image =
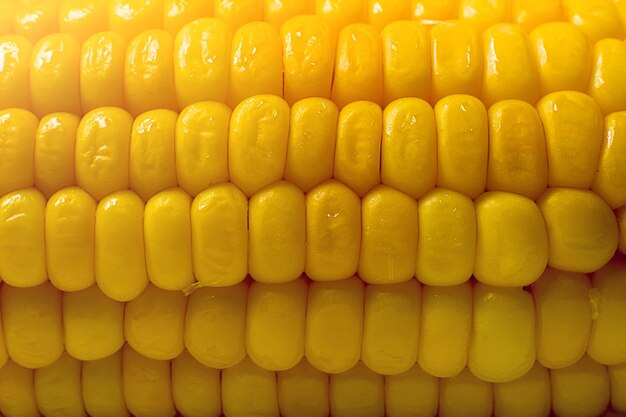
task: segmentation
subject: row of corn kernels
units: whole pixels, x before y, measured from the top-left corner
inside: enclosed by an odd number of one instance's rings
[[[16,2],[1,0],[0,8],[0,34],[16,33],[34,42],[46,35],[57,32],[66,33],[82,40],[99,31],[112,30],[130,39],[145,30],[154,29],[164,29],[174,36],[182,26],[198,18],[213,16],[225,22],[234,30],[247,23],[255,21],[266,21],[279,30],[282,24],[291,17],[314,13],[328,20],[336,30],[352,23],[367,23],[379,29],[394,21],[411,19],[430,24],[445,20],[460,19],[480,31],[493,24],[509,22],[519,24],[528,32],[543,23],[566,20],[578,25],[592,41],[610,37],[620,38],[624,36],[623,21],[626,8],[622,0],[543,0],[499,0],[495,1],[473,0],[285,0],[278,1],[260,0],[41,0]]]
[[[387,376],[374,373],[360,362],[350,369],[341,373],[329,375],[318,370],[304,360],[290,370],[275,372],[262,369],[247,358],[232,368],[221,370],[205,367],[185,351],[170,361],[149,359],[126,345],[119,352],[101,360],[80,362],[65,353],[49,366],[33,370],[22,367],[10,361],[0,369],[0,410],[5,417],[66,416],[126,416],[131,414],[137,417],[173,416],[177,412],[184,416],[218,416],[235,417],[255,415],[292,417],[362,416],[485,417],[547,417],[551,411],[558,417],[595,416],[601,414],[610,405],[615,412],[626,412],[626,364],[609,366],[600,365],[586,355],[569,367],[549,370],[536,363],[526,375],[515,380],[503,383],[491,383],[480,380],[466,370],[451,378],[435,378],[415,365],[403,374]]]
[[[536,203],[524,196],[503,192],[487,192],[473,201],[457,192],[437,187],[418,201],[388,186],[377,186],[361,199],[341,182],[329,181],[314,188],[306,196],[294,184],[280,180],[255,193],[250,200],[232,183],[217,184],[193,198],[177,187],[156,194],[145,205],[134,192],[127,190],[109,195],[97,203],[83,190],[75,186],[55,193],[48,201],[34,187],[6,194],[0,200],[0,278],[9,284],[20,287],[39,285],[49,279],[59,289],[76,292],[96,283],[109,298],[125,302],[139,297],[149,281],[162,289],[181,290],[196,285],[217,287],[238,284],[248,275],[258,282],[281,283],[292,281],[305,273],[315,281],[335,281],[357,274],[363,281],[374,284],[402,283],[414,277],[429,285],[448,286],[466,282],[472,275],[485,284],[509,287],[529,285],[538,279],[547,265],[570,272],[594,272],[607,263],[618,249],[625,251],[624,212],[617,221],[614,212],[592,191],[550,187]]]
[[[303,278],[283,284],[245,283],[220,288],[200,287],[187,296],[179,291],[168,291],[149,285],[139,297],[126,303],[111,300],[95,286],[82,291],[63,293],[48,283],[29,288],[16,288],[2,283],[2,363],[9,358],[21,366],[38,369],[54,362],[64,350],[79,360],[97,360],[115,353],[126,342],[142,355],[159,360],[173,359],[185,349],[198,361],[213,368],[229,368],[249,357],[262,368],[274,371],[290,369],[304,357],[316,368],[329,373],[344,372],[360,360],[376,373],[387,375],[401,374],[417,363],[428,373],[438,377],[454,377],[467,366],[478,378],[491,382],[505,382],[525,375],[536,360],[547,368],[558,369],[573,365],[584,353],[605,366],[626,363],[626,336],[622,328],[626,315],[626,263],[618,258],[591,276],[548,269],[529,289],[497,287],[471,282],[449,287],[422,286],[415,280],[390,285],[366,285],[356,277],[334,282],[314,282]]]
[[[341,181],[362,197],[376,185],[383,184],[398,189],[416,200],[436,186],[457,191],[473,199],[485,191],[505,191],[536,199],[549,187],[592,189],[614,210],[626,205],[626,112],[615,112],[603,118],[595,100],[580,92],[559,92],[545,96],[536,108],[525,102],[514,100],[501,101],[487,109],[477,98],[466,95],[453,95],[440,100],[434,108],[419,99],[399,99],[383,109],[371,102],[354,102],[339,111],[330,100],[319,98],[304,99],[290,107],[280,97],[264,95],[247,98],[231,112],[227,106],[214,102],[203,102],[190,105],[179,114],[169,110],[148,111],[135,118],[120,108],[98,108],[81,118],[67,113],[53,113],[39,120],[30,112],[18,109],[0,110],[0,195],[35,185],[47,198],[62,188],[77,185],[84,189],[97,201],[112,193],[130,188],[146,201],[158,192],[179,185],[193,197],[213,184],[230,181],[249,197],[271,183],[284,179],[294,183],[305,193],[331,177]]]
[[[415,22],[401,21],[391,24],[381,33],[366,24],[354,24],[343,29],[336,38],[332,29],[323,19],[313,16],[301,16],[285,23],[280,34],[267,23],[257,22],[243,26],[231,37],[230,29],[221,21],[208,18],[195,21],[184,27],[175,38],[160,29],[144,32],[127,43],[120,34],[112,32],[97,33],[81,44],[69,35],[55,34],[45,37],[33,47],[26,39],[14,35],[0,36],[0,108],[19,107],[33,110],[39,117],[57,111],[65,111],[80,115],[100,106],[125,107],[135,116],[145,111],[158,108],[178,110],[198,101],[213,100],[228,103],[233,109],[241,100],[256,94],[273,94],[284,97],[291,104],[303,98],[314,96],[330,98],[340,107],[357,100],[369,100],[383,106],[401,97],[418,97],[434,103],[451,94],[470,94],[481,98],[487,106],[504,99],[521,99],[534,105],[541,96],[552,92],[568,90],[587,92],[594,97],[605,114],[626,109],[626,69],[622,64],[626,59],[626,42],[616,39],[606,39],[593,44],[573,24],[557,22],[540,26],[527,37],[520,28],[508,24],[492,26],[481,38],[470,26],[457,22],[437,24],[430,30]]]

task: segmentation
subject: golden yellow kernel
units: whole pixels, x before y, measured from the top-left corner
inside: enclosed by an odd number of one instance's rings
[[[32,0],[30,1],[23,1],[15,2],[15,8],[13,14],[13,25],[14,33],[28,39],[31,43],[35,43],[45,36],[54,33],[58,32],[59,12],[59,0]]]
[[[185,316],[184,339],[186,349],[194,358],[205,366],[220,369],[230,368],[241,362],[246,356],[245,336],[246,316],[246,302],[248,287],[248,283],[241,283],[221,288],[202,287],[190,294]]]
[[[172,37],[176,37],[177,33],[186,25],[193,21],[213,15],[214,11],[214,0],[164,0],[163,5],[163,29],[171,34]]]
[[[415,275],[418,235],[418,219],[417,202],[408,195],[387,186],[381,185],[373,189],[362,198],[362,209],[361,251],[358,272],[361,279],[370,284],[389,284],[407,281]]]
[[[625,70],[626,66],[626,43],[620,39],[605,39],[599,41],[594,45],[593,52],[593,66],[589,83],[588,91],[590,95],[597,103],[605,114],[626,110],[624,103],[626,99],[626,89],[622,82],[626,74]]]
[[[626,205],[617,212],[618,225],[619,231],[619,245],[618,249],[622,254],[626,254]]]
[[[222,389],[222,408],[224,415],[241,416],[279,416],[279,409],[276,378],[275,372],[266,370],[254,364],[250,359],[246,358],[239,364],[231,368],[223,370],[221,375]]]
[[[123,36],[116,32],[100,32],[88,38],[82,45],[80,68],[80,93],[83,113],[87,113],[97,108],[107,106],[124,107],[125,103],[124,80],[125,60],[128,41]]]
[[[296,18],[305,15],[314,15],[315,1],[287,0],[265,0],[263,3],[263,20],[273,26],[279,32],[284,23],[292,18]]]
[[[439,407],[438,416],[443,417],[488,417],[492,415],[493,403],[493,391],[492,384],[482,380],[473,375],[468,368],[458,375],[451,378],[444,378],[440,380],[440,388]]]
[[[63,296],[63,318],[65,345],[66,351],[73,357],[82,361],[100,360],[112,355],[120,349],[125,342],[123,330],[124,312],[124,304],[109,298],[99,289],[96,284],[84,290],[73,292],[66,292]]]
[[[385,377],[385,405],[386,415],[390,417],[399,416],[408,416],[412,415],[421,416],[436,416],[438,407],[439,397],[439,379],[422,370],[420,366],[416,364],[409,370],[401,374],[388,376]],[[414,395],[417,391],[421,395]]]
[[[365,22],[367,21],[366,1],[361,0],[315,0],[315,14],[322,17],[330,23],[337,34],[345,27],[351,24]]]
[[[214,2],[213,16],[218,19],[228,24],[233,32],[237,30],[242,26],[248,23],[263,21],[263,0],[213,0]]]
[[[459,4],[458,6],[459,0],[411,0],[411,16],[412,20],[417,20],[426,25],[435,24],[442,21],[458,19]]]
[[[38,124],[38,120],[30,111],[19,109],[0,110],[0,197],[19,189],[33,186],[35,175],[34,159],[35,139]]]
[[[408,20],[411,14],[410,0],[368,0],[367,5],[368,23],[376,29],[376,30],[381,31],[389,24],[397,21]]]
[[[617,209],[626,204],[626,112],[616,112],[605,117],[604,124],[604,132],[601,152],[596,173],[592,187],[592,190],[598,194],[613,209]]]
[[[327,374],[317,369],[303,359],[299,364],[288,370],[277,373],[277,384],[280,412],[283,417],[324,417],[328,416],[330,412],[329,397],[329,378]]]
[[[108,0],[60,0],[59,9],[59,32],[68,34],[72,36],[82,43],[92,35],[98,32],[102,32],[108,30]]]
[[[73,358],[64,352],[55,362],[42,368],[34,370],[34,389],[38,409],[44,415],[53,417],[72,416],[85,416],[85,411],[82,398],[81,379],[81,372],[82,362]]]
[[[545,23],[560,21],[564,18],[561,0],[544,0],[540,1],[534,0],[513,0],[512,5],[512,22],[521,26],[525,33],[529,33],[537,27]]]
[[[34,378],[32,370],[21,366],[12,361],[8,361],[0,370],[0,412],[7,416],[40,416],[35,397],[34,386]]]
[[[309,363],[321,371],[328,373],[337,373],[347,371],[356,365],[361,356],[361,350],[363,326],[363,305],[364,287],[361,279],[355,276],[344,280],[329,282],[314,282],[309,285],[306,319],[305,342],[305,355]]]
[[[105,295],[117,301],[129,301],[139,296],[147,286],[148,280],[145,261],[144,242],[144,204],[138,196],[131,191],[127,190],[111,194],[99,202],[96,212],[96,223],[95,270],[96,282]]]
[[[302,277],[294,281],[277,284],[252,283],[249,289],[247,301],[246,340],[246,350],[250,359],[264,370],[281,371],[289,369],[295,366],[302,360],[304,353],[304,333],[308,284]]]
[[[11,0],[0,0],[0,35],[13,34],[14,32],[15,3],[15,2]]]
[[[418,213],[419,231],[417,249],[417,255],[416,276],[419,281],[427,285],[446,286],[461,284],[467,281],[473,273],[476,254],[476,216],[474,204],[467,196],[453,191],[437,187],[418,200]]]
[[[51,196],[46,205],[45,216],[45,245],[48,276],[54,286],[63,291],[79,291],[87,288],[95,283],[95,261],[94,256],[96,203],[88,193],[77,187],[73,187],[60,190]]]
[[[122,352],[119,351],[114,354],[103,359],[83,362],[81,376],[83,402],[88,415],[93,416],[118,416],[123,417],[129,415],[124,398],[124,394],[122,384],[123,377],[122,372]]]
[[[364,323],[362,353],[362,360],[365,365],[377,374],[388,375],[396,375],[408,371],[417,361],[419,335],[419,326],[421,302],[421,285],[415,280],[410,280],[400,284],[370,285],[366,287],[364,301]]]
[[[541,416],[546,416],[550,414],[551,406],[551,383],[549,370],[545,368],[536,362],[531,370],[523,376],[514,380],[502,383],[493,384],[494,406],[494,415],[498,415],[514,417]]]
[[[346,26],[339,33],[336,50],[335,65],[332,88],[332,99],[340,109],[350,103],[361,100],[368,100],[379,105],[383,105],[383,79],[382,42],[380,33],[371,26],[359,23]]]
[[[7,34],[0,37],[0,64],[2,67],[2,76],[0,80],[0,108],[4,109],[16,107],[26,109],[31,109],[30,92],[30,63],[32,50],[33,46],[27,39],[17,35]],[[0,2],[0,19],[4,18],[2,6]],[[0,21],[0,33],[2,33],[2,24]]]
[[[76,185],[75,174],[75,152],[77,129],[80,121],[79,117],[70,113],[52,113],[42,118],[36,131],[34,153],[34,163],[35,185],[48,199],[56,192],[64,188]]]
[[[192,238],[190,214],[192,201],[189,195],[183,190],[179,188],[173,188],[158,193],[147,202],[144,213],[144,236],[146,255],[146,265],[149,278],[154,285],[164,290],[182,290],[194,282],[192,255]]]
[[[209,187],[195,198],[191,207],[191,222],[193,265],[194,275],[201,285],[218,286],[227,286],[239,283],[246,277],[248,269],[248,201],[244,194],[236,187],[230,183],[223,183]]]
[[[580,28],[585,33],[592,43],[594,43],[605,38],[624,38],[624,29],[618,13],[611,0],[564,0],[563,5],[565,16],[572,23]]]
[[[230,56],[231,58],[231,31],[227,24],[217,19],[211,18],[201,18],[183,26],[178,34],[171,34],[174,38],[174,77],[178,107],[183,108],[194,103],[206,100],[213,100],[224,103],[227,99]]]
[[[301,190],[291,183],[284,181],[269,185],[257,193],[250,199],[248,219],[249,229],[249,256],[248,267],[249,273],[255,280],[267,283],[278,283],[291,281],[296,279],[304,272],[306,244],[305,199]]]
[[[308,277],[316,281],[333,281],[347,278],[356,273],[359,261],[361,237],[361,202],[357,195],[349,188],[340,182],[331,180],[317,186],[306,194],[306,250],[305,271]]]
[[[219,370],[213,369],[205,366],[198,362],[186,351],[185,351],[171,362],[172,394],[176,408],[181,414],[189,416],[194,416],[217,417],[221,415],[221,387],[220,374]]]
[[[120,34],[129,42],[136,36],[145,31],[155,29],[161,29],[163,22],[164,0],[108,0],[108,24],[109,30]]]
[[[622,413],[626,411],[626,364],[608,366],[611,391],[611,407],[616,411]]]
[[[500,23],[509,22],[511,18],[510,1],[506,0],[460,0],[459,11],[459,18],[473,27],[479,34],[486,30],[491,26]]]
[[[30,77],[30,93],[33,112],[40,117],[53,112],[68,112],[78,115],[82,114],[79,77],[80,72],[81,47],[76,39],[66,34],[56,33],[45,37],[35,44],[31,54]]]
[[[355,366],[346,371],[330,376],[330,409],[331,415],[350,417],[357,417],[363,415],[365,411],[369,417],[381,417],[385,415],[384,377],[367,368],[362,362],[358,362]]]

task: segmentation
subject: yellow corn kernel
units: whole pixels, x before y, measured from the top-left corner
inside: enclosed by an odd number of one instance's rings
[[[138,194],[144,201],[148,201],[154,195],[170,187],[175,187],[177,183],[176,174],[175,147],[175,127],[178,115],[174,111],[160,109],[146,112],[137,117],[134,121],[131,133],[130,148],[130,188]]]
[[[493,391],[492,384],[475,377],[467,368],[457,376],[441,379],[440,384],[439,413],[437,414],[441,417],[488,417],[492,415],[493,401]]]
[[[474,204],[469,198],[462,194],[446,189],[436,188],[421,198],[418,202],[418,217],[419,231],[417,249],[416,277],[421,282],[428,285],[443,286],[457,285],[466,282],[473,273],[476,254],[476,216]]]
[[[624,413],[626,410],[626,364],[608,366],[611,391],[611,407],[619,413]],[[0,408],[1,410],[1,403]]]
[[[218,369],[228,368],[237,365],[246,357],[245,338],[246,312],[246,301],[248,286],[245,282],[236,285],[220,288],[212,288],[206,287],[198,289],[190,295],[185,318],[184,337],[186,349],[193,357],[204,365]]]
[[[466,23],[470,25],[480,34],[491,26],[500,23],[509,22],[511,18],[510,1],[506,0],[460,0],[460,5],[459,18]]]
[[[324,417],[328,416],[330,412],[329,405],[329,379],[328,375],[311,366],[306,360],[302,360],[299,364],[288,370],[277,373],[277,384],[280,412],[283,417]]]
[[[348,105],[340,111],[338,122],[336,145],[334,159],[334,178],[346,184],[360,196],[364,195],[373,187],[380,184],[380,173],[382,122],[382,110],[376,103],[365,101],[359,101]]]
[[[95,225],[96,203],[88,193],[76,187],[61,190],[51,196],[46,205],[45,216],[45,243],[48,277],[54,286],[63,291],[79,291],[87,288],[95,283],[94,269]]]
[[[306,196],[306,246],[305,269],[306,275],[314,281],[333,281],[347,278],[356,273],[359,260],[361,236],[361,201],[351,189],[339,182],[332,180],[321,184],[308,192]]]
[[[410,0],[369,0],[367,5],[368,19],[368,23],[376,29],[376,30],[381,31],[389,24],[397,21],[408,20],[410,17]]]
[[[362,281],[356,276],[344,280],[329,282],[312,282],[309,286],[306,321],[305,338],[305,355],[309,363],[321,371],[328,373],[337,373],[345,371],[351,368],[358,362],[361,355],[361,349],[363,325],[363,301],[364,289]]]
[[[473,199],[477,197],[484,191],[486,185],[488,156],[488,133],[487,112],[482,102],[475,97],[464,95],[453,95],[439,101],[434,108],[437,127],[438,145],[438,165],[437,186],[446,188],[463,193]]]
[[[153,285],[149,284],[145,290],[136,298],[126,304],[124,314],[124,333],[127,343],[137,352],[149,358],[161,360],[170,360],[178,356],[184,349],[184,328],[187,299],[181,291],[171,291],[163,290]]]
[[[248,23],[262,21],[263,19],[263,0],[214,0],[215,4],[214,5],[213,15],[218,19],[227,23],[230,27],[232,31],[236,31],[242,26]]]
[[[454,94],[465,94],[480,96],[483,70],[483,57],[480,39],[475,30],[465,23],[461,22],[446,22],[435,25],[431,30],[432,70],[432,102],[436,102],[445,97]]]
[[[387,25],[381,33],[382,40],[384,103],[387,105],[397,99],[405,97],[415,97],[430,100],[431,69],[430,42],[427,29],[417,22],[403,21],[398,21]]]
[[[514,380],[502,383],[493,384],[494,406],[494,415],[513,417],[546,416],[550,415],[551,405],[551,384],[549,371],[538,363],[535,363],[531,370],[523,376]]]
[[[176,358],[171,363],[172,392],[175,405],[177,410],[182,414],[188,416],[194,416],[217,417],[221,415],[221,402],[220,371],[206,367],[198,362],[185,350]]]
[[[591,335],[587,352],[590,357],[601,364],[614,365],[626,362],[626,337],[623,331],[623,321],[626,316],[626,262],[618,258],[593,274],[592,282],[593,288],[591,294],[591,299],[594,315],[591,330]]]
[[[145,263],[143,221],[144,205],[138,196],[130,191],[122,191],[112,194],[100,201],[96,211],[96,223],[95,268],[96,282],[105,295],[117,301],[129,301],[140,295],[148,285],[148,278]]]
[[[279,97],[268,95],[259,95],[244,100],[233,111],[230,123],[228,142],[228,168],[231,182],[238,187],[249,197],[256,193],[264,187],[276,181],[282,179],[285,166],[288,139],[290,110],[286,102]]]
[[[589,340],[592,322],[592,312],[589,298],[590,282],[585,274],[560,271],[548,267],[539,280],[534,283],[531,288],[535,303],[537,361],[544,366],[552,369],[563,368],[572,365],[578,361],[586,351]]]
[[[246,339],[246,348],[248,355],[253,362],[265,370],[279,371],[289,369],[296,365],[302,360],[304,352],[304,335],[307,292],[307,283],[303,277],[291,282],[279,284],[266,284],[255,282],[250,285],[247,302]]]
[[[185,25],[174,38],[174,76],[177,100],[179,108],[183,108],[194,103],[206,100],[214,100],[220,102],[226,102],[228,89],[228,85],[231,36],[230,28],[222,21],[211,18],[202,18]]]
[[[144,214],[144,235],[146,255],[146,265],[149,278],[154,285],[164,290],[181,290],[193,283],[192,245],[191,222],[190,218],[191,198],[186,192],[178,188],[173,188],[157,194],[147,202]]]
[[[228,79],[228,104],[233,108],[249,97],[260,94],[269,94],[281,97],[283,93],[282,60],[282,48],[280,39],[276,30],[269,24],[265,22],[253,22],[243,26],[234,33],[232,44],[230,60],[230,71]]]
[[[604,131],[602,147],[596,173],[592,187],[592,190],[600,196],[611,208],[616,209],[626,204],[626,112],[619,112],[606,115],[604,122]]]
[[[303,192],[307,192],[325,180],[332,178],[338,115],[338,109],[332,101],[322,98],[311,97],[297,102],[291,107],[289,133],[284,178],[298,186]]]
[[[362,362],[374,372],[384,375],[396,375],[407,371],[416,363],[418,350],[420,309],[421,303],[421,286],[415,279],[400,284],[378,285],[371,285],[366,287],[364,301],[364,323],[362,353]]]
[[[90,112],[81,119],[76,135],[75,156],[75,165],[76,183],[98,201],[111,193],[129,188],[130,182],[129,170],[130,154],[130,141],[133,119],[125,110],[117,108],[101,108]]]
[[[163,29],[171,34],[172,37],[176,37],[177,33],[187,24],[194,21],[208,16],[212,16],[214,11],[214,0],[164,0],[163,7]]]
[[[414,98],[403,98],[388,104],[383,113],[383,131],[381,153],[381,180],[383,184],[393,187],[417,199],[435,186],[437,174],[437,141],[434,114],[430,105],[425,101]]]
[[[355,366],[348,370],[341,373],[330,376],[330,407],[331,415],[350,417],[356,417],[366,415],[373,417],[381,417],[385,415],[384,377],[368,369],[362,362],[358,362]]]
[[[545,0],[541,1],[533,0],[513,0],[512,5],[512,22],[521,26],[525,33],[529,33],[537,27],[546,23],[559,21],[563,20],[562,0]]]
[[[561,270],[586,273],[596,271],[608,262],[616,251],[618,236],[618,228],[615,217],[612,211],[601,198],[591,191],[561,188],[550,188],[538,199],[538,204],[544,218],[548,234],[549,250],[548,265]]]
[[[30,100],[30,80],[29,75],[31,54],[33,46],[28,40],[22,37],[14,35],[5,35],[0,37],[0,67],[2,67],[2,76],[0,80],[0,108],[4,109],[16,107],[27,109],[31,109]],[[4,12],[0,8],[0,16]]]
[[[229,286],[240,282],[246,277],[248,266],[248,202],[245,196],[239,189],[230,183],[223,183],[212,186],[201,193],[194,199],[191,208],[191,233],[193,268],[197,280],[204,285],[217,286]]]
[[[34,389],[37,405],[39,410],[43,415],[52,417],[75,416],[82,416],[86,415],[83,403],[81,384],[81,372],[82,362],[73,358],[64,352],[54,363],[34,371]]]
[[[530,33],[529,40],[530,48],[537,66],[542,95],[560,91],[570,90],[575,91],[587,91],[592,61],[592,45],[582,31],[572,24],[563,22],[551,22],[539,26]]]
[[[412,416],[435,417],[437,414],[439,395],[439,379],[423,371],[418,365],[414,365],[408,371],[398,375],[387,376],[385,379],[385,402],[386,416],[391,417]],[[416,396],[415,393],[421,393]]]
[[[609,379],[606,366],[600,364],[594,361],[585,354],[578,363],[566,368],[551,370],[552,394],[552,407],[555,415],[564,416],[590,416],[601,415],[609,405],[610,392]]]
[[[225,104],[214,102],[201,102],[190,105],[181,112],[177,120],[175,130],[175,137],[176,175],[179,185],[193,197],[211,185],[228,181],[228,156],[227,151],[229,124],[231,111]]]
[[[84,290],[75,292],[66,292],[63,296],[63,319],[65,343],[66,350],[71,356],[84,361],[98,360],[111,355],[118,351],[124,343],[123,325],[124,315],[124,304],[108,298],[97,286],[94,285]]]
[[[161,28],[163,23],[163,0],[108,0],[108,20],[109,30],[121,34],[127,41],[131,41],[135,37],[145,31]]]
[[[11,0],[0,0],[0,35],[10,34],[14,33],[15,4],[15,2]]]
[[[508,99],[519,99],[533,104],[539,99],[540,89],[539,75],[525,34],[518,26],[511,24],[497,24],[486,30],[483,36],[485,61],[484,66],[483,92],[482,96],[486,106],[489,107],[498,101]]]
[[[418,219],[417,202],[408,195],[387,186],[381,185],[370,191],[362,200],[362,215],[361,252],[358,271],[361,278],[366,282],[373,284],[388,284],[406,281],[412,278],[415,274],[417,254],[418,230]]]
[[[82,393],[85,409],[88,415],[94,417],[119,416],[128,416],[129,414],[125,403],[122,382],[123,377],[122,372],[122,352],[118,351],[110,356],[102,359],[91,361],[86,361],[82,363],[82,371],[81,375],[82,385]]]
[[[0,321],[0,331],[2,331],[2,334],[0,334],[0,369],[5,366],[6,363],[10,360],[6,345],[4,333],[2,329],[4,325]],[[5,411],[3,410],[2,409],[2,400],[0,397],[0,411]]]
[[[418,362],[422,369],[431,375],[444,378],[456,376],[466,367],[472,322],[472,287],[470,282],[459,285],[446,287],[426,286],[422,287],[422,300],[418,358]]]
[[[268,283],[277,283],[291,281],[299,277],[304,272],[306,244],[305,201],[302,191],[294,185],[288,182],[282,181],[270,185],[254,195],[250,200],[249,207],[249,257],[248,264],[249,274],[257,281]]]
[[[107,0],[91,0],[87,1],[81,0],[60,0],[59,7],[59,32],[68,34],[72,36],[82,43],[89,37],[98,32],[102,32],[108,29],[108,19]]]
[[[250,359],[246,358],[239,364],[231,368],[223,370],[221,375],[222,389],[222,408],[224,415],[235,416],[256,416],[279,417],[279,410],[276,379],[276,373],[266,370],[254,364]]]
[[[331,24],[335,32],[338,33],[345,27],[351,24],[365,22],[367,14],[365,6],[366,2],[362,0],[315,0],[315,15],[321,16]]]
[[[30,92],[33,111],[40,117],[50,113],[60,111],[73,113],[77,115],[82,114],[81,108],[80,85],[79,81],[81,52],[80,43],[69,35],[56,33],[45,37],[36,43],[32,51],[30,69]]]
[[[458,6],[459,0],[411,0],[411,19],[421,21],[422,24],[432,24],[447,20],[455,20],[458,16]]]
[[[58,32],[58,24],[59,0],[32,0],[30,1],[23,1],[15,2],[15,8],[13,18],[14,33],[27,38],[30,42],[34,43],[49,34]]]
[[[505,288],[492,286],[481,283],[474,285],[472,335],[470,341],[468,360],[468,366],[472,373],[483,381],[494,382],[508,382],[523,376],[530,370],[535,362],[535,314],[532,296],[522,288]]]
[[[513,287],[528,285],[538,279],[545,269],[548,259],[548,236],[545,223],[541,213],[535,202],[526,197],[506,192],[490,192],[482,194],[475,202],[477,223],[476,260],[473,273],[480,282],[491,285]]]
[[[127,42],[121,34],[114,32],[100,32],[86,39],[82,46],[80,66],[80,90],[82,109],[85,114],[99,107],[108,106],[124,107],[124,71]]]
[[[156,109],[166,109],[177,110],[176,94],[174,82],[173,55],[173,40],[170,34],[162,30],[155,29],[143,32],[132,40],[128,45],[125,61],[124,74],[125,107],[135,117],[146,111]]]
[[[618,13],[611,0],[563,0],[563,6],[567,19],[582,30],[589,39],[593,43],[605,38],[624,38],[624,29]]]
[[[622,254],[626,254],[626,205],[617,212],[618,227],[619,229],[618,234],[619,232],[619,245],[618,249]]]
[[[605,114],[607,114],[618,111],[626,110],[624,103],[626,99],[626,88],[623,84],[624,77],[626,76],[626,44],[622,40],[612,39],[605,39],[598,42],[594,45],[593,67],[591,71],[591,78],[589,82],[589,93],[597,103]]]
[[[8,416],[36,417],[40,416],[35,397],[33,379],[33,371],[18,365],[12,361],[8,361],[0,370],[0,411],[3,415]]]
[[[62,293],[47,282],[38,286],[27,288],[19,288],[8,285],[3,285],[1,295],[2,322],[7,351],[12,360],[19,365],[29,368],[38,368],[50,365],[60,357],[64,350],[64,341],[62,317]]]
[[[303,15],[313,15],[315,5],[314,1],[287,0],[267,0],[263,2],[263,20],[271,24],[279,33],[284,23],[292,18]]]
[[[550,94],[542,98],[537,105],[538,111],[543,123],[545,134],[548,159],[548,186],[555,187],[591,188],[602,146],[603,126],[603,120],[601,110],[592,98],[583,93],[567,91]]]
[[[489,108],[488,114],[489,124],[489,150],[487,180],[487,189],[491,191],[505,191],[536,199],[546,189],[548,180],[548,166],[545,139],[543,128],[541,121],[535,108],[526,102],[515,100],[505,100],[495,104]]]
[[[303,15],[292,18],[285,22],[280,31],[280,35],[282,42],[283,67],[284,75],[284,98],[291,105],[304,98],[313,97],[330,98],[335,56],[336,36],[330,23],[320,16]]]
[[[20,109],[8,109],[0,111],[0,197],[22,188],[31,187],[34,183],[34,169],[33,154],[35,147],[35,137],[38,123],[38,119],[28,111]]]
[[[146,357],[135,351],[128,343],[122,350],[123,378],[123,389],[125,401],[131,414],[137,417],[170,417],[176,414],[171,390],[170,361],[157,360]]]
[[[42,118],[35,134],[34,157],[34,184],[43,194],[46,198],[50,198],[53,194],[62,189],[76,185],[75,176],[75,150],[77,129],[80,121],[79,117],[70,113],[53,113]]]
[[[6,194],[0,200],[0,277],[5,283],[18,287],[31,287],[47,281],[44,222],[45,212],[45,199],[41,193],[33,188],[26,189]]]
[[[383,81],[382,42],[380,33],[370,26],[365,24],[357,23],[348,26],[341,30],[338,37],[331,97],[340,109],[349,104],[361,100],[366,100],[379,105],[383,105]]]

